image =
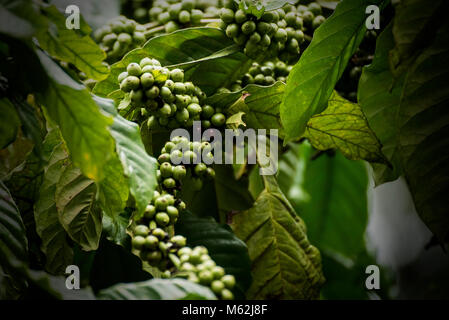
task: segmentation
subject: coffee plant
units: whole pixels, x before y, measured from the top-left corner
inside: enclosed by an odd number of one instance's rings
[[[270,299],[369,298],[358,279],[367,265],[377,263],[365,246],[364,234],[367,226],[367,192],[369,177],[376,186],[404,177],[420,218],[433,234],[433,242],[444,247],[449,239],[449,219],[444,198],[449,190],[447,163],[449,146],[448,21],[439,17],[449,6],[445,0],[435,0],[430,7],[425,0],[344,0],[338,1],[288,0],[117,0],[102,12],[89,12],[90,6],[82,8],[78,26],[70,29],[63,1],[17,1],[1,3],[0,40],[0,107],[0,297],[7,299],[35,298],[42,295],[58,299]],[[79,269],[81,290],[71,291],[65,285],[70,265]],[[380,28],[367,31],[368,5],[380,8]],[[341,276],[347,281],[344,293],[340,293]],[[387,287],[376,294],[388,299]]]

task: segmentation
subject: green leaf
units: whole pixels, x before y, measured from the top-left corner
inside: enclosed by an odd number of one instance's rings
[[[359,105],[346,100],[334,92],[329,100],[327,108],[322,113],[315,115],[308,121],[304,137],[308,138],[313,146],[319,150],[337,149],[341,151],[346,158],[353,160],[365,160],[369,162],[383,163],[387,162],[381,151],[381,146],[379,141],[369,126],[367,121]]]
[[[363,162],[346,160],[338,151],[334,156],[324,154],[312,161],[308,158],[305,164],[305,173],[302,187],[310,197],[294,204],[308,228],[308,237],[319,249],[328,252],[333,252],[344,257],[354,259],[358,253],[364,250],[364,235],[367,224],[367,197],[368,179],[366,167]]]
[[[99,205],[105,214],[114,220],[119,218],[118,217],[125,207],[129,194],[128,180],[125,178],[121,162],[118,157],[113,157],[105,166],[105,178],[97,184],[99,193],[98,197]]]
[[[42,8],[51,22],[49,29],[38,32],[37,37],[40,47],[46,51],[52,56],[60,60],[71,63],[80,70],[84,72],[89,78],[97,80],[103,80],[109,75],[109,67],[102,62],[106,57],[106,53],[87,35],[80,35],[74,30],[66,28],[66,17],[53,6]]]
[[[296,214],[286,198],[280,190],[274,176],[264,176],[265,190],[261,193],[251,209],[233,216],[233,228],[237,236],[247,244],[250,258],[252,262],[251,268],[253,282],[247,293],[247,299],[315,299],[319,297],[319,290],[324,281],[321,269],[321,260],[319,251],[309,243],[306,234],[306,229],[304,223]]]
[[[337,82],[343,73],[348,62],[364,37],[366,29],[365,24],[366,16],[365,11],[367,6],[371,4],[380,5],[387,0],[345,0],[340,3],[333,14],[315,31],[313,40],[291,72],[288,79],[284,97],[280,110],[281,120],[284,127],[286,136],[285,143],[298,138],[304,133],[307,123],[312,116],[323,111],[330,96]]]
[[[235,45],[233,41],[227,37],[221,29],[208,27],[198,27],[179,30],[167,35],[158,36],[151,39],[143,46],[143,51],[148,55],[160,61],[162,65],[166,66],[177,67],[182,66],[186,69],[195,64],[209,60],[213,60],[228,56],[239,51],[239,47]]]
[[[153,279],[148,281],[135,283],[123,284],[119,284],[101,291],[98,296],[100,299],[115,300],[182,300],[193,296],[198,299],[215,300],[216,298],[210,289],[183,279],[178,279]]]
[[[186,81],[191,81],[202,88],[207,94],[211,94],[217,89],[237,77],[236,70],[243,70],[242,64],[248,61],[246,57],[234,43],[233,41],[226,36],[222,30],[216,28],[205,27],[183,29],[169,34],[155,37],[149,40],[143,47],[131,51],[120,61],[112,65],[110,74],[108,78],[98,83],[95,87],[93,92],[98,95],[105,97],[120,88],[117,79],[118,75],[125,70],[128,64],[132,62],[138,62],[145,57],[151,57],[159,60],[163,66],[171,68],[180,67],[186,71]]]
[[[401,167],[397,147],[397,131],[396,126],[398,109],[404,80],[403,76],[398,79],[394,78],[389,66],[389,52],[394,46],[394,41],[392,33],[392,25],[390,24],[381,34],[378,38],[376,46],[376,50],[373,62],[368,66],[364,67],[360,80],[358,90],[358,100],[370,126],[382,144],[382,152],[387,159],[392,165],[392,169],[385,165],[381,164],[371,164],[374,170],[374,178],[376,185],[397,179],[401,173]]]
[[[10,144],[16,139],[19,128],[21,123],[18,115],[13,104],[6,98],[2,98],[0,101],[0,111],[2,115],[0,122],[0,149],[4,148]]]
[[[241,300],[244,296],[244,293],[251,284],[250,262],[246,245],[234,235],[228,225],[216,223],[212,218],[206,219],[196,217],[188,211],[181,213],[180,218],[176,224],[176,233],[187,237],[187,244],[191,247],[200,245],[204,246],[208,249],[209,254],[216,263],[224,268],[227,274],[231,274],[235,276],[237,284],[235,290]]]
[[[111,134],[115,140],[117,153],[121,162],[125,175],[128,179],[130,193],[134,196],[137,206],[138,212],[137,216],[142,215],[146,207],[152,198],[155,189],[157,185],[156,170],[156,159],[148,155],[142,142],[138,125],[125,119],[117,114],[113,101],[108,99],[103,99],[99,97],[93,97],[103,111],[114,118],[114,122],[110,128]]]
[[[249,85],[243,89],[237,92],[227,93],[218,93],[208,98],[205,103],[222,108],[230,115],[240,112],[245,112],[245,122],[249,128],[258,129],[275,129],[279,130],[279,135],[283,136],[283,131],[279,117],[279,110],[284,92],[285,86],[282,82],[278,82],[273,85],[268,87],[253,85]]]
[[[449,172],[447,162],[449,155],[449,89],[446,84],[449,76],[449,66],[447,62],[449,55],[449,22],[447,21],[436,33],[435,39],[431,46],[424,50],[411,67],[405,79],[398,115],[399,134],[398,139],[402,167],[416,206],[419,215],[433,233],[442,241],[449,239],[449,217],[447,213],[447,196],[449,189]]]
[[[283,153],[279,160],[279,167],[277,179],[280,188],[290,202],[295,203],[302,201],[309,201],[310,196],[304,188],[304,182],[306,170],[306,165],[309,159],[312,155],[312,149],[307,141],[300,144],[289,143],[289,151]],[[262,182],[255,181],[258,183],[264,183]]]
[[[36,230],[39,236],[42,240],[41,248],[46,257],[46,262],[45,269],[52,274],[64,274],[67,266],[73,263],[73,251],[67,239],[67,234],[60,222],[58,218],[58,213],[55,200],[55,194],[58,183],[64,170],[70,165],[70,161],[62,143],[55,147],[52,153],[48,164],[45,169],[45,173],[43,182],[40,188],[39,198],[35,205],[34,215],[36,226]]]
[[[68,165],[63,171],[57,184],[55,195],[55,200],[60,222],[71,238],[82,247],[86,251],[97,250],[102,228],[102,212],[98,204],[95,199],[96,198],[97,188],[94,181],[83,176],[80,170],[72,165]]]
[[[113,140],[108,130],[108,126],[112,123],[112,119],[102,114],[87,90],[67,76],[48,56],[41,52],[37,52],[41,62],[50,78],[47,90],[42,94],[38,94],[39,101],[44,106],[52,120],[59,126],[60,130],[70,152],[71,157],[75,165],[81,168],[84,174],[88,177],[96,181],[100,181],[104,176],[104,166],[107,162],[113,153]]]
[[[396,46],[391,50],[389,59],[393,74],[397,77],[408,69],[417,57],[422,53],[423,49],[429,46],[433,40],[435,35],[435,30],[438,30],[445,21],[446,13],[449,8],[447,1],[441,0],[434,0],[430,6],[427,1],[417,0],[405,0],[398,3],[392,29]]]
[[[10,251],[14,258],[21,261],[28,261],[28,242],[26,236],[25,227],[17,207],[9,191],[2,181],[0,181],[0,245],[0,249],[7,259],[8,257],[4,251],[3,253],[3,248]]]

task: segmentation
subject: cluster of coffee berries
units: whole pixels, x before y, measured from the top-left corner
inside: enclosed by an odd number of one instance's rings
[[[269,50],[272,55],[276,56],[284,50],[293,55],[299,55],[300,50],[299,45],[304,39],[304,35],[302,31],[303,23],[302,19],[296,14],[289,15],[281,8],[276,10],[264,12],[260,19],[253,15],[245,13],[241,8],[240,10],[235,2],[229,2],[226,7],[221,9],[220,16],[222,23],[222,27],[228,37],[233,39],[236,44],[244,47],[244,53],[251,58],[255,58],[262,52]]]
[[[205,93],[191,82],[184,82],[184,72],[180,69],[174,69],[170,71],[168,68],[162,67],[158,60],[149,58],[144,58],[138,63],[130,63],[125,71],[118,76],[118,81],[120,84],[120,89],[128,95],[131,107],[139,111],[139,121],[147,121],[148,128],[154,128],[158,126],[172,128],[186,127],[187,128],[192,127],[194,121],[203,121],[205,125],[212,124],[217,127],[224,125],[225,121],[221,121],[220,117],[216,115],[216,111],[213,107],[201,104],[206,97]]]
[[[312,31],[316,29],[326,20],[322,13],[322,9],[319,3],[315,2],[310,2],[307,6],[305,5],[299,4],[296,10],[302,19],[304,24],[305,29],[308,31]]]
[[[150,225],[149,226],[141,221],[135,225],[132,234],[132,248],[140,258],[151,266],[155,267],[164,272],[163,277],[170,277],[176,269],[176,266],[170,258],[170,255],[176,255],[179,250],[185,247],[186,243],[185,237],[177,235],[172,237],[162,228],[155,227]]]
[[[94,38],[107,55],[106,61],[109,63],[113,63],[121,59],[127,52],[144,44],[146,40],[144,32],[145,31],[144,27],[138,24],[133,20],[128,19],[124,16],[120,16],[102,27],[96,30],[94,34]]]
[[[285,83],[290,72],[293,66],[287,64],[279,60],[274,62],[272,61],[265,61],[262,65],[256,62],[254,62],[246,74],[242,78],[231,85],[229,89],[225,88],[220,88],[218,92],[223,93],[234,92],[242,90],[246,86],[250,84],[255,84],[259,85],[268,86],[273,84],[277,81],[281,81]]]
[[[164,228],[175,224],[179,216],[179,211],[185,210],[185,203],[179,199],[175,199],[173,195],[167,192],[162,192],[162,194],[155,190],[154,196],[149,205],[146,207],[144,215],[142,219],[145,224],[149,226]]]
[[[189,174],[192,182],[192,188],[195,190],[201,190],[204,179],[212,179],[216,176],[214,169],[207,165],[213,163],[214,157],[211,145],[207,142],[200,142],[196,141],[190,142],[186,137],[180,136],[176,136],[165,144],[158,159],[159,168],[157,174],[159,182],[163,190],[176,195],[176,191],[180,189],[184,178]],[[204,163],[200,161],[204,157],[208,157]]]
[[[235,285],[235,278],[231,275],[225,274],[225,270],[214,262],[209,255],[207,248],[201,246],[197,246],[193,248],[185,247],[176,251],[179,258],[179,264],[177,276],[186,278],[190,281],[206,286],[210,287],[217,297],[224,300],[232,300],[234,297],[232,291],[231,291]]]
[[[184,27],[199,25],[204,14],[204,12],[196,7],[196,1],[194,0],[171,1],[163,0],[158,0],[154,2],[153,7],[149,11],[150,19],[164,25],[165,29],[165,32],[170,33]]]

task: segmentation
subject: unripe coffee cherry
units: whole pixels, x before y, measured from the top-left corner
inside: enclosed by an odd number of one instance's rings
[[[164,227],[168,225],[170,221],[170,218],[167,213],[163,212],[158,212],[155,217],[155,220],[157,224]]]
[[[234,20],[234,12],[230,9],[226,8],[222,8],[220,12],[220,17],[224,22],[228,24],[233,22]]]
[[[147,219],[152,219],[154,216],[156,212],[156,209],[154,205],[150,204],[146,207],[144,214],[144,217]]]
[[[252,21],[247,21],[242,25],[241,29],[244,34],[248,35],[253,33],[256,29],[256,24]]]
[[[148,227],[147,227],[143,225],[137,225],[134,230],[134,234],[135,236],[139,236],[146,237],[148,235],[149,231]]]
[[[211,119],[211,123],[216,127],[220,127],[224,125],[226,121],[226,117],[221,113],[217,113],[213,115]]]
[[[141,75],[142,71],[142,70],[139,64],[137,63],[130,63],[127,67],[127,71],[129,75],[138,77],[139,76]]]
[[[129,76],[125,78],[120,85],[120,89],[125,92],[130,92],[130,91],[138,89],[140,85],[140,80],[138,77],[134,76]]]
[[[132,247],[138,250],[142,249],[143,246],[145,242],[145,238],[142,236],[134,236],[132,240]]]
[[[144,243],[143,245],[146,249],[153,250],[157,248],[159,242],[158,238],[153,235],[149,235],[144,239]]]
[[[229,38],[233,38],[237,36],[239,33],[239,28],[237,24],[231,24],[227,26],[226,30],[226,34]]]

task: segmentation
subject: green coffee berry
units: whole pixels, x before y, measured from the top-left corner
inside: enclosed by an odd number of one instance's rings
[[[134,234],[135,236],[139,236],[146,237],[148,235],[149,231],[148,227],[147,227],[143,225],[137,225],[134,230]]]
[[[142,236],[134,236],[132,240],[132,247],[138,250],[139,250],[143,247],[145,242],[145,238]]]
[[[142,71],[142,70],[139,64],[135,63],[130,63],[127,67],[127,71],[130,76],[135,76],[137,77],[141,75]]]

